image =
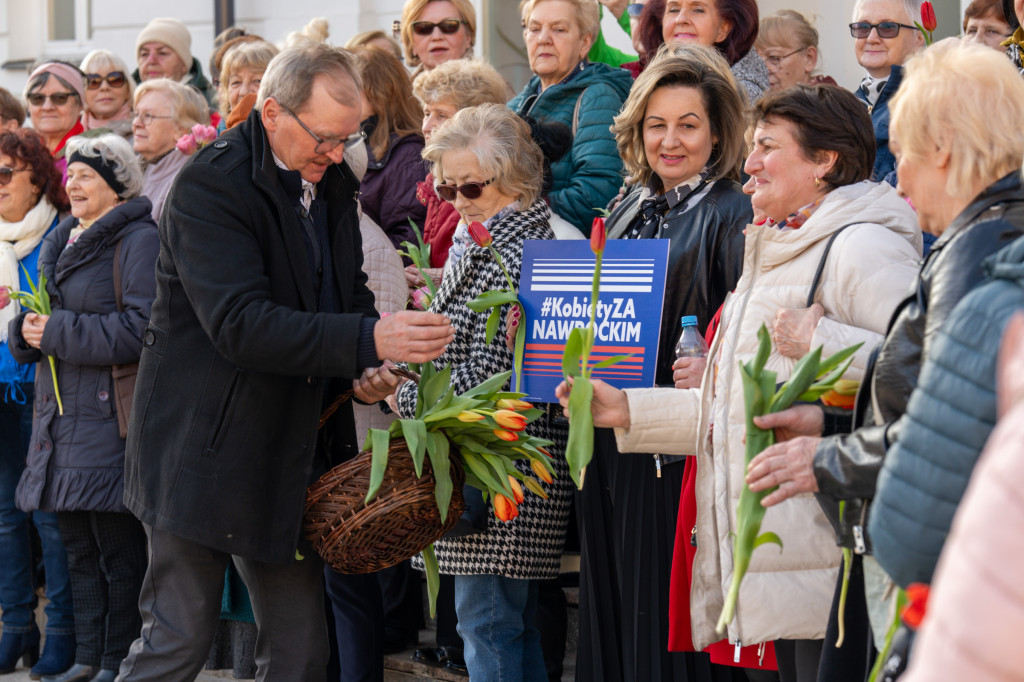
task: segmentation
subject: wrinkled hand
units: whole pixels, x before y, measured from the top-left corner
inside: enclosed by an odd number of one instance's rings
[[[705,357],[682,357],[677,359],[673,365],[673,378],[676,389],[699,388],[706,368],[707,360]]]
[[[591,407],[595,427],[628,429],[630,425],[630,418],[628,400],[624,392],[598,379],[590,379],[594,389]],[[572,378],[569,382],[563,381],[556,389],[556,395],[563,410],[564,415],[569,418],[568,404],[571,390]]]
[[[386,362],[383,366],[364,369],[363,375],[353,382],[353,394],[361,401],[372,404],[393,395],[399,386],[408,380],[389,371],[392,364]]]
[[[778,486],[778,488],[763,499],[761,503],[763,507],[770,507],[800,493],[818,492],[818,486],[813,469],[814,454],[818,444],[822,439],[818,437],[802,437],[770,446],[754,458],[748,466],[746,481],[752,492],[759,492]]]
[[[414,265],[405,266],[405,277],[409,289],[414,290],[427,284],[419,269]],[[439,286],[441,282],[443,269],[441,268],[428,268],[423,271],[435,284]]]
[[[399,311],[378,321],[374,327],[374,337],[378,358],[382,360],[402,361],[418,363],[426,362],[437,358],[454,338],[454,331],[448,318],[440,314],[416,311]]]
[[[798,404],[780,412],[754,417],[754,424],[759,428],[766,430],[774,430],[776,442],[779,443],[803,436],[821,437],[824,429],[824,413],[820,406],[813,404]]]
[[[36,313],[28,313],[25,317],[22,326],[22,337],[28,346],[39,349],[40,347],[45,327],[50,317],[49,315],[40,315]]]
[[[626,10],[629,0],[599,0],[600,3],[609,9],[616,19],[619,19]]]
[[[800,359],[809,352],[813,334],[819,321],[824,315],[824,310],[820,303],[815,303],[808,309],[779,309],[773,322],[773,331],[772,336],[777,349],[782,355],[795,359]]]
[[[515,340],[518,327],[522,319],[522,314],[521,307],[517,304],[513,304],[507,313],[505,321],[506,331],[505,339],[507,348],[514,353],[515,347]]]
[[[0,287],[0,309],[4,308],[9,305],[12,300],[9,293],[9,289],[6,287]]]

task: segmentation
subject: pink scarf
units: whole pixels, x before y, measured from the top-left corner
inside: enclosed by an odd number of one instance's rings
[[[127,120],[131,121],[132,113],[130,103],[126,101],[124,105],[111,117],[107,118],[99,118],[93,115],[87,110],[83,112],[81,119],[85,130],[91,130],[99,128],[110,127],[110,123],[114,121]]]

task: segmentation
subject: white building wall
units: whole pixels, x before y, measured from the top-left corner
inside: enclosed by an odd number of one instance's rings
[[[157,16],[177,16],[189,26],[193,37],[193,53],[203,62],[205,72],[214,37],[214,0],[77,0],[91,8],[92,36],[74,43],[54,44],[45,41],[45,13],[48,0],[0,0],[0,63],[49,57],[79,58],[95,47],[105,47],[122,56],[129,64],[133,63],[135,36],[150,19]],[[390,30],[393,21],[399,18],[404,0],[235,0],[235,23],[276,42],[315,16],[324,16],[329,20],[332,41],[339,45],[358,32],[375,29]],[[795,9],[814,19],[821,36],[822,70],[846,87],[856,87],[862,74],[853,56],[853,44],[847,28],[855,0],[759,0],[762,16],[783,8]],[[517,14],[518,0],[474,0],[480,22],[476,54],[487,56],[517,88],[529,77]],[[959,30],[959,16],[969,0],[935,0],[942,35],[955,35]],[[0,69],[0,85],[18,94],[25,87],[25,70]],[[604,29],[608,42],[623,49],[630,49],[629,40],[609,16],[605,16]]]

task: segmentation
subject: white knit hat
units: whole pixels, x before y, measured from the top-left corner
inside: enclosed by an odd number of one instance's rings
[[[154,18],[140,33],[136,42],[136,59],[143,45],[150,42],[158,42],[166,45],[177,54],[188,71],[192,64],[191,43],[190,32],[183,22],[174,18]]]

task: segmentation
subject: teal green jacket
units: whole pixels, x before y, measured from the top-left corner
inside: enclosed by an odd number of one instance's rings
[[[551,164],[553,186],[548,198],[552,210],[589,236],[592,219],[599,214],[595,209],[604,207],[616,194],[622,179],[622,164],[610,127],[614,116],[618,114],[632,84],[632,76],[625,70],[592,63],[570,82],[551,86],[536,97],[540,77],[534,76],[520,93],[507,104],[520,115],[528,114],[538,120],[558,121],[574,129],[574,140],[570,151],[561,159]]]

